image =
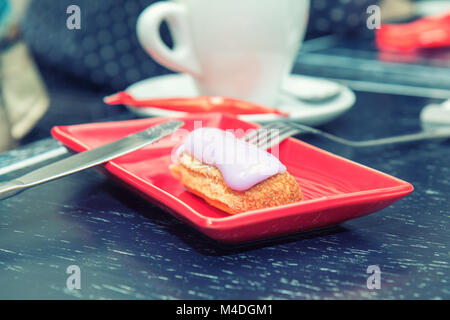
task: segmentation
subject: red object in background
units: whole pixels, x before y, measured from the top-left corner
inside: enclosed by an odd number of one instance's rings
[[[162,139],[154,144],[108,162],[105,166],[106,172],[116,180],[195,228],[208,236],[221,242],[234,243],[270,237],[334,225],[350,219],[361,217],[385,208],[413,191],[412,185],[404,181],[335,155],[293,138],[286,139],[279,146],[279,158],[298,182],[303,192],[304,200],[291,204],[230,215],[210,205],[184,188],[179,181],[172,177],[168,167],[172,162],[171,153],[184,137],[198,125],[198,121],[202,121],[202,126],[215,127],[223,129],[253,129],[258,125],[239,120],[235,117],[214,113],[210,114],[200,114],[177,118],[185,122],[184,126],[173,135]],[[94,148],[168,120],[170,118],[147,118],[136,120],[118,122],[94,123],[72,126],[54,127],[52,131],[53,136],[74,151],[80,152]]]
[[[410,23],[402,24],[383,24],[380,29],[376,31],[376,41],[377,45],[380,50],[390,50],[406,52],[420,49],[442,47],[450,46],[450,13],[438,16],[422,18]]]
[[[136,107],[149,107],[181,112],[194,113],[217,112],[235,115],[252,114],[276,114],[282,116],[287,116],[289,115],[276,109],[271,108],[240,100],[224,97],[213,97],[203,96],[191,98],[175,98],[153,99],[139,99],[135,98],[127,92],[123,91],[104,98],[104,103],[111,105],[126,105]]]

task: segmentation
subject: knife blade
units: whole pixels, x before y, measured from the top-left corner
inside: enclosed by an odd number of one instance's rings
[[[183,122],[174,120],[157,125],[102,146],[83,152],[77,154],[45,166],[6,183],[0,183],[0,200],[8,198],[19,193],[28,188],[53,180],[93,167],[109,161],[118,157],[137,150],[143,147],[153,143],[164,137],[168,136],[183,125]]]

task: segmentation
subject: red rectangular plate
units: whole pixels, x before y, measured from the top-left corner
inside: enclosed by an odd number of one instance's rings
[[[330,153],[293,138],[283,141],[279,147],[279,158],[298,182],[304,195],[304,200],[292,204],[230,215],[209,205],[202,199],[190,193],[170,174],[168,167],[171,162],[171,151],[182,142],[173,135],[165,138],[152,145],[118,158],[106,164],[105,169],[113,177],[210,237],[222,242],[235,243],[275,236],[333,225],[344,221],[373,213],[390,205],[413,191],[413,186],[409,183]],[[151,118],[127,121],[54,127],[51,134],[73,151],[80,152],[94,148],[168,120],[170,118]],[[257,125],[219,114],[189,115],[178,119],[184,121],[185,125],[174,135],[182,138],[200,122],[203,127],[215,127],[223,129],[255,129]]]

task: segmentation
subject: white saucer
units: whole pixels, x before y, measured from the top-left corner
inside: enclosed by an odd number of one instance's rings
[[[340,93],[336,94],[330,99],[314,101],[298,100],[294,91],[290,94],[284,93],[280,94],[279,101],[276,107],[282,111],[289,113],[289,119],[311,126],[318,125],[328,122],[334,119],[350,109],[353,105],[355,101],[355,95],[349,88],[338,85],[340,88]],[[153,98],[186,97],[193,97],[198,96],[193,80],[189,75],[183,74],[173,74],[146,79],[138,82],[127,88],[126,91],[138,99]],[[321,88],[330,88],[332,83],[335,88],[336,84],[327,80],[295,75],[290,75],[285,84],[289,88],[303,88],[305,83],[309,80],[308,92],[319,92],[315,95],[320,95]],[[139,108],[128,106],[131,111],[142,117],[156,116],[161,117],[170,117],[185,116],[185,112],[170,111],[154,108]],[[282,119],[279,116],[271,114],[263,114],[261,115],[245,115],[237,116],[241,119],[246,121],[264,123]]]

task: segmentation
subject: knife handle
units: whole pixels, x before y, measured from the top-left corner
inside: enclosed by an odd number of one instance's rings
[[[13,196],[23,191],[29,187],[25,185],[25,184],[18,180],[14,180],[4,183],[0,183],[0,200],[2,200]]]

